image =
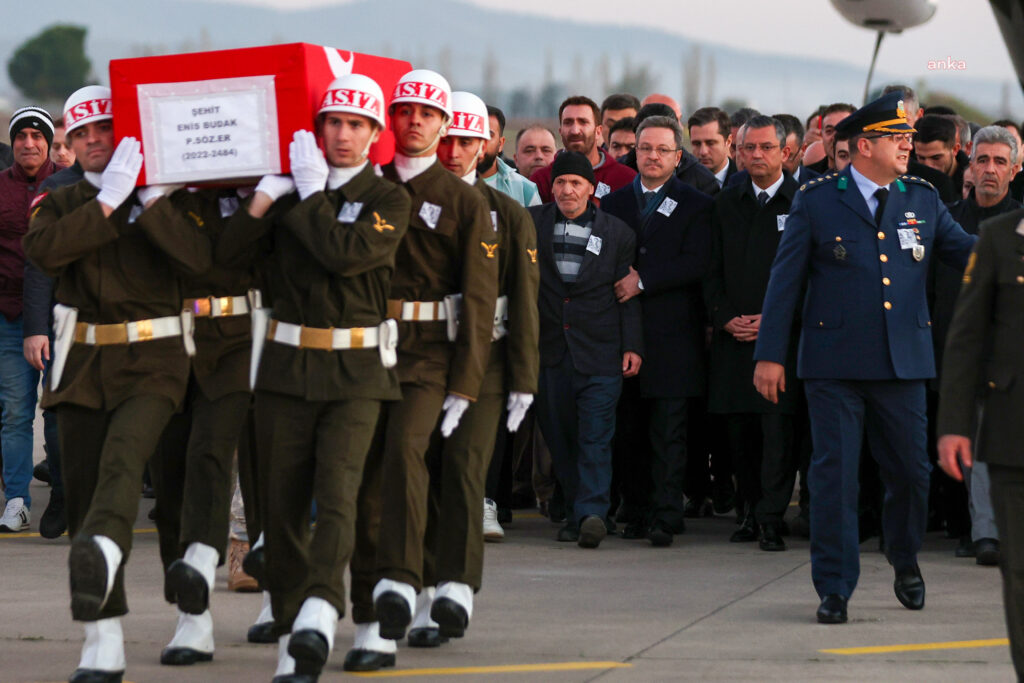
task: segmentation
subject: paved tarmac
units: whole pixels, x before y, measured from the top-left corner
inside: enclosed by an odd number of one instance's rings
[[[926,609],[916,613],[903,608],[892,595],[892,572],[872,539],[862,546],[862,574],[846,625],[822,626],[813,620],[817,602],[811,583],[807,541],[790,539],[788,552],[765,553],[754,544],[730,544],[727,539],[735,527],[732,515],[693,521],[670,548],[655,549],[646,542],[608,537],[596,551],[554,541],[557,527],[533,512],[520,510],[501,544],[487,544],[485,580],[467,636],[435,650],[399,649],[398,667],[382,673],[417,680],[501,681],[844,680],[1012,681],[1014,676],[1006,644],[998,570],[953,557],[954,542],[937,532],[928,536],[920,563],[928,588]],[[158,654],[173,634],[175,611],[163,601],[156,535],[146,515],[153,501],[140,502],[134,548],[126,574],[131,612],[124,620],[128,665],[126,682],[268,682],[274,673],[277,646],[247,644],[244,633],[259,610],[260,595],[231,593],[226,588],[226,568],[220,568],[212,601],[217,648],[214,662],[183,668],[161,667]],[[65,681],[78,662],[82,628],[70,621],[67,586],[67,538],[49,540],[27,533],[0,537],[0,682]],[[340,624],[334,653],[321,681],[351,679],[340,667],[354,631],[350,620]],[[35,481],[33,532],[48,496],[48,489]]]

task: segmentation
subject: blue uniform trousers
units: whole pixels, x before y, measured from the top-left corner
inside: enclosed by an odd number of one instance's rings
[[[885,490],[882,522],[888,559],[897,570],[915,566],[927,522],[927,502],[931,467],[927,455],[925,381],[921,380],[848,380],[806,379],[805,386],[810,416],[814,450],[808,473],[810,497],[812,579],[819,596],[835,594],[851,597],[859,576],[858,507],[858,475],[862,436],[866,432],[871,453],[878,463]]]

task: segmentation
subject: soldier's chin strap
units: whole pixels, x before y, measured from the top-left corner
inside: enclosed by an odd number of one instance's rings
[[[440,139],[447,135],[450,122],[446,120],[441,126],[435,136],[425,148],[424,151],[413,154],[405,154],[405,156],[412,157],[419,157],[432,155],[436,153],[436,145],[439,143]]]
[[[467,184],[474,185],[477,178],[477,170],[475,164],[474,167],[466,174],[462,178]],[[482,148],[486,141],[480,139],[474,157],[478,159]]]

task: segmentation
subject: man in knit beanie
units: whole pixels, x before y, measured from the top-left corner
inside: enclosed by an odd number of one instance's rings
[[[49,113],[38,107],[24,107],[14,112],[9,125],[10,140],[13,148],[14,164],[0,173],[0,314],[0,404],[3,416],[0,437],[3,453],[3,475],[6,506],[0,520],[0,532],[16,532],[29,529],[31,497],[28,488],[32,478],[33,429],[39,373],[26,361],[23,352],[22,305],[25,258],[20,240],[28,228],[28,211],[40,183],[58,168],[49,158],[49,146],[53,136],[53,123]]]

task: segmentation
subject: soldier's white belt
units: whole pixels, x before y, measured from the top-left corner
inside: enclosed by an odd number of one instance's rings
[[[74,343],[98,346],[135,343],[171,337],[181,336],[183,330],[181,318],[177,315],[158,318],[112,324],[99,324],[76,322],[74,329]]]
[[[507,332],[505,324],[508,312],[508,299],[507,295],[502,295],[497,298],[493,322],[492,341],[496,341],[506,336]]]
[[[247,296],[232,296],[218,297],[210,296],[210,297],[186,299],[183,303],[184,308],[192,311],[196,317],[221,317],[243,315],[248,314],[250,309]]]
[[[442,301],[431,301],[427,302],[390,299],[388,303],[388,313],[389,317],[404,321],[426,322],[431,321],[444,321],[449,318],[446,303]]]
[[[195,346],[193,337],[194,317],[191,311],[185,309],[179,315],[113,324],[100,324],[77,322],[78,309],[57,303],[54,308],[54,330],[55,334],[53,360],[50,376],[51,390],[56,391],[60,383],[64,367],[72,345],[76,343],[93,346],[122,345],[181,336],[186,353],[192,357],[195,353]]]
[[[273,341],[298,348],[325,350],[339,350],[377,348],[379,344],[379,332],[377,327],[340,328],[316,328],[282,322],[271,319],[266,337]]]

